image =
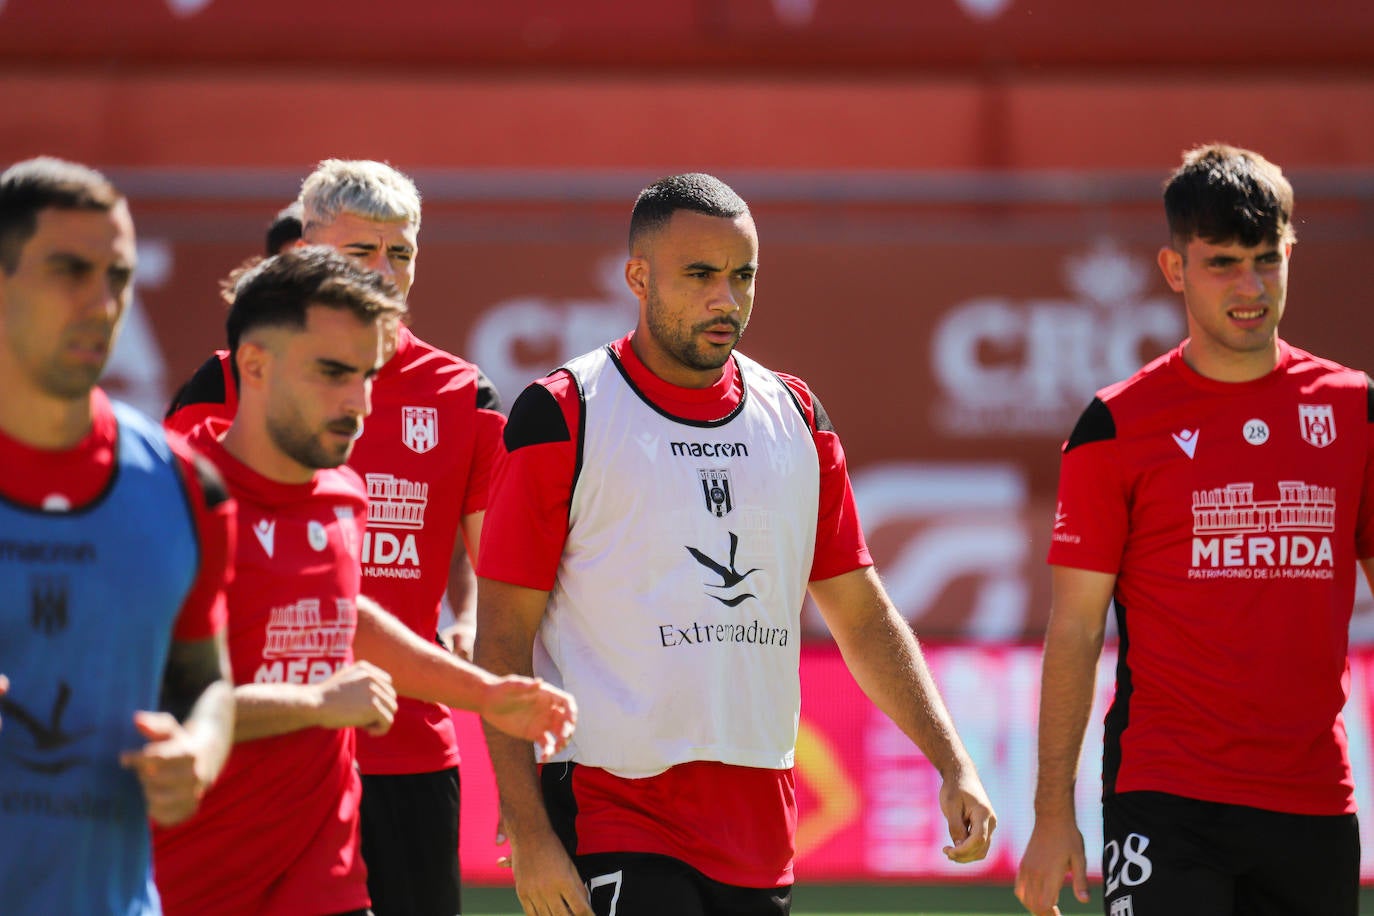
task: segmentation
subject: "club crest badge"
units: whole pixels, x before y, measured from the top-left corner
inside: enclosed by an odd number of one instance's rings
[[[707,510],[719,518],[733,510],[733,504],[729,471],[724,469],[698,469]]]
[[[1333,407],[1329,404],[1321,405],[1299,404],[1299,414],[1302,439],[1315,447],[1323,448],[1331,444],[1336,439],[1336,432]]]
[[[436,408],[404,406],[403,411],[403,424],[402,435],[405,445],[417,454],[424,454],[437,446],[437,412]]]
[[[34,630],[48,636],[56,636],[68,627],[69,589],[67,577],[62,575],[32,576],[30,583],[31,610],[30,623]]]

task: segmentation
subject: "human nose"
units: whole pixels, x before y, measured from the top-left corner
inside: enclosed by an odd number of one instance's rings
[[[88,313],[111,322],[117,321],[126,307],[129,296],[127,284],[107,278],[94,285],[87,307]]]
[[[1255,297],[1261,295],[1265,289],[1264,279],[1255,265],[1244,265],[1241,269],[1236,285],[1237,291],[1246,296]]]
[[[365,258],[359,258],[359,263],[365,268],[376,272],[392,282],[396,282],[396,277],[394,266],[386,255],[384,248],[368,253]]]
[[[370,415],[372,408],[371,398],[372,378],[360,378],[348,386],[341,409],[347,416],[356,417],[360,419]]]
[[[740,310],[740,296],[729,276],[722,276],[712,287],[709,307],[713,310],[727,314]]]

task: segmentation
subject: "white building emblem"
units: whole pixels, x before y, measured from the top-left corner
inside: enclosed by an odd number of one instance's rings
[[[1334,442],[1336,435],[1333,406],[1328,404],[1324,405],[1299,404],[1299,413],[1302,438],[1311,445],[1318,447],[1324,447]]]
[[[1112,901],[1110,905],[1110,916],[1133,916],[1132,896],[1128,894]]]
[[[369,529],[423,529],[428,499],[428,483],[412,481],[384,473],[367,473],[366,480],[369,501],[367,525]]]
[[[404,406],[403,411],[403,424],[402,435],[404,443],[413,451],[420,454],[426,453],[437,445],[437,412],[436,408]]]

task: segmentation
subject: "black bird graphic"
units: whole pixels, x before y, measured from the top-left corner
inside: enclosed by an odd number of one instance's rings
[[[32,736],[34,749],[40,754],[47,755],[61,750],[94,732],[94,728],[88,728],[75,732],[64,732],[60,724],[71,696],[70,686],[65,682],[60,682],[58,694],[54,703],[49,723],[42,723],[30,712],[9,698],[0,699],[0,707],[6,719],[12,720],[23,726]],[[83,762],[85,757],[77,756],[58,759],[38,760],[20,758],[20,764],[33,771],[50,774],[59,773]]]
[[[758,571],[757,567],[740,574],[735,568],[736,553],[739,539],[735,533],[730,532],[729,567],[722,565],[692,546],[685,547],[697,562],[721,577],[722,581],[720,585],[705,583],[710,588],[733,588],[754,572]],[[744,594],[728,599],[714,595],[710,596],[733,608],[750,597],[757,597],[752,594]]]

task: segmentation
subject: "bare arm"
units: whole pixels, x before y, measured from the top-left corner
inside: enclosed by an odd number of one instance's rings
[[[1044,650],[1038,736],[1038,773],[1035,803],[1036,822],[1016,879],[1016,894],[1031,913],[1047,915],[1058,912],[1055,903],[1066,872],[1072,875],[1076,897],[1086,903],[1088,896],[1084,845],[1074,809],[1074,787],[1084,734],[1091,711],[1096,670],[1104,638],[1106,615],[1117,578],[1112,574],[1055,566],[1052,571],[1052,603]]]
[[[373,736],[383,735],[389,730],[397,707],[396,691],[387,672],[365,661],[359,661],[338,670],[325,681],[311,684],[269,683],[240,685],[233,691],[238,709],[234,737],[236,743],[284,734],[314,727],[333,728],[360,727]]]
[[[519,899],[527,914],[571,912],[575,916],[591,916],[592,912],[579,876],[552,828],[542,798],[534,757],[528,744],[486,727],[486,738],[498,788],[502,826],[511,843],[511,860]],[[531,676],[534,640],[546,608],[549,593],[484,578],[478,580],[478,634],[475,649],[477,662],[492,672]]]
[[[134,771],[142,786],[151,820],[162,825],[174,825],[193,816],[202,796],[221,771],[231,746],[235,711],[223,636],[219,634],[206,640],[172,641],[164,674],[161,703],[166,711],[139,711],[134,714],[135,725],[147,742],[142,748],[125,751],[120,758],[121,765]]]
[[[413,633],[410,629],[370,599],[360,596],[358,604],[358,623],[355,638],[355,654],[392,673],[395,690],[401,695],[479,713],[485,720],[502,731],[528,741],[538,742],[545,756],[565,746],[576,719],[575,704],[567,694],[536,679],[512,675],[498,676],[461,659]]]
[[[884,591],[872,567],[865,567],[831,578],[810,583],[810,592],[830,629],[854,678],[865,693],[920,749],[942,775],[941,805],[955,845],[945,848],[946,855],[959,862],[977,861],[986,855],[997,819],[921,654],[916,637]]]
[[[463,515],[461,536],[456,543],[451,563],[448,584],[448,598],[455,622],[442,634],[456,655],[468,661],[472,661],[476,627],[476,579],[474,571],[479,546],[484,511]]]

